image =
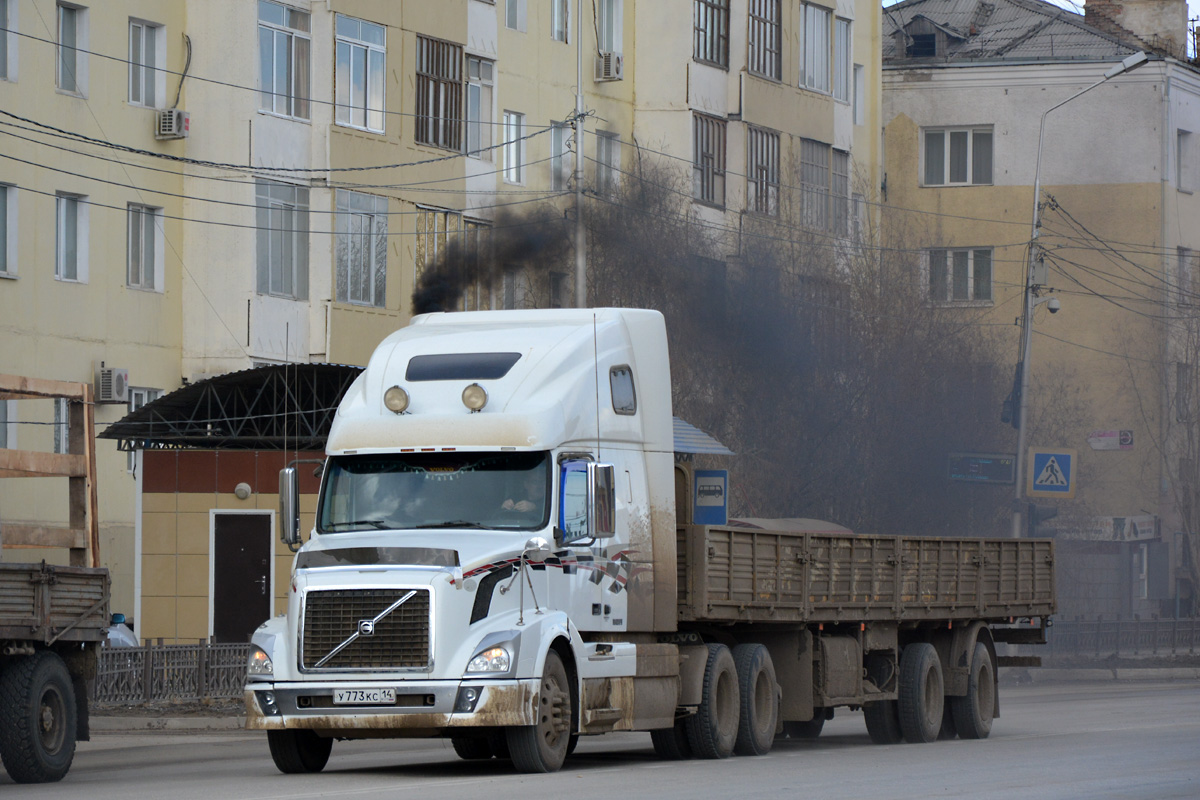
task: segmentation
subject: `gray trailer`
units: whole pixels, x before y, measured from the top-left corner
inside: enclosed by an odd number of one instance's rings
[[[22,548],[67,548],[70,565],[55,566],[45,563],[0,563],[0,758],[13,781],[28,783],[56,781],[65,776],[71,765],[77,740],[88,740],[88,688],[96,676],[99,650],[109,624],[109,571],[98,566],[93,406],[91,385],[0,375],[0,399],[66,399],[69,412],[69,446],[66,454],[0,449],[0,478],[58,477],[68,480],[69,526],[61,528],[10,522],[20,509],[6,509],[6,519],[0,519],[0,540],[6,559]]]

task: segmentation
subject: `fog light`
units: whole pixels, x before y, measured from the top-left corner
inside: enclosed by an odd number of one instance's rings
[[[263,713],[267,716],[281,716],[281,712],[279,708],[276,704],[276,697],[272,691],[257,691],[256,695],[259,705]]]
[[[403,413],[407,408],[409,404],[409,396],[407,392],[399,386],[393,386],[385,391],[384,398],[385,407],[397,414]]]
[[[481,410],[486,404],[488,400],[488,396],[486,390],[476,382],[463,389],[462,400],[465,406],[473,412]]]
[[[481,691],[478,687],[470,686],[466,686],[459,689],[455,704],[454,711],[460,713],[468,713],[473,712],[478,702],[481,695]]]

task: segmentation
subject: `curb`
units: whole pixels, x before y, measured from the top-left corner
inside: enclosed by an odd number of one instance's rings
[[[245,716],[227,717],[147,717],[125,716],[91,716],[89,720],[90,730],[95,733],[141,733],[145,732],[184,733],[211,731],[235,732],[245,730]]]
[[[1060,682],[1133,681],[1153,682],[1158,681],[1200,681],[1200,667],[1150,668],[1122,668],[1075,668],[1071,669],[1053,668],[999,668],[999,677],[1001,682],[1007,684],[1052,683]]]

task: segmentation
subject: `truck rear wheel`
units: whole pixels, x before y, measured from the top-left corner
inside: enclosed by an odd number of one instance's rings
[[[863,711],[868,733],[872,741],[877,744],[887,745],[900,743],[903,739],[903,735],[900,725],[897,701],[891,700],[883,700],[864,704]]]
[[[70,675],[63,660],[54,652],[45,650],[11,661],[0,674],[0,756],[11,778],[18,783],[36,783],[59,781],[67,774],[72,762],[76,744],[77,708]]]
[[[740,755],[765,755],[771,750],[778,719],[778,689],[775,672],[769,651],[761,644],[742,644],[735,647],[732,653],[738,677],[740,708],[738,732],[734,750]]]
[[[330,756],[333,740],[329,738],[324,738],[309,730],[272,730],[267,732],[270,753],[277,768],[286,774],[318,773],[325,767]]]
[[[720,644],[707,644],[708,653],[703,680],[701,700],[697,713],[687,718],[686,725],[689,745],[696,756],[707,759],[726,758],[733,753],[738,734],[740,715],[740,703],[738,677],[734,660],[728,648]]]
[[[689,760],[694,756],[687,738],[686,720],[679,720],[670,728],[651,731],[651,739],[656,755],[660,758],[666,760]]]
[[[968,690],[965,696],[948,698],[953,717],[959,736],[964,739],[982,739],[988,737],[994,716],[996,693],[993,664],[989,650],[983,643],[977,643],[973,655],[968,681]]]
[[[944,701],[944,682],[939,658],[933,645],[925,642],[915,642],[904,648],[901,658],[898,691],[898,704],[901,729],[906,740],[915,743],[926,743],[936,741],[942,726]]]
[[[535,725],[507,728],[507,739],[514,768],[523,773],[549,773],[560,769],[566,757],[569,745],[572,714],[570,686],[565,668],[557,652],[551,649],[547,654],[539,689],[537,714],[539,719]]]

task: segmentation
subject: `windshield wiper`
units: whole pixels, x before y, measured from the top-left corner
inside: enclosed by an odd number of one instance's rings
[[[345,521],[341,521],[328,524],[325,528],[327,530],[334,530],[347,527],[362,526],[370,526],[380,530],[389,529],[390,527],[384,520],[376,519],[363,519],[365,520]]]
[[[464,520],[456,520],[431,524],[423,524],[417,527],[424,529],[459,528],[480,529],[485,530],[489,527],[476,522]]]

